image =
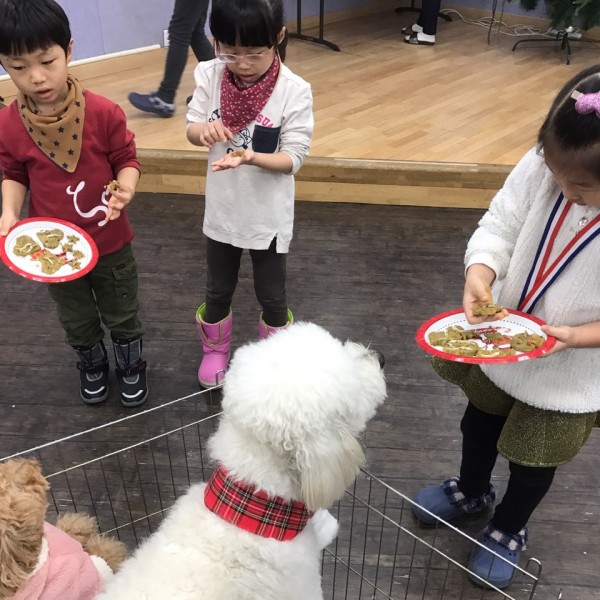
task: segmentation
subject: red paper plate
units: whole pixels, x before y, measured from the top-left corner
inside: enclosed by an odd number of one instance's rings
[[[96,264],[98,260],[98,250],[94,240],[83,230],[74,224],[61,220],[47,217],[25,219],[17,223],[4,238],[0,238],[0,258],[14,272],[28,279],[41,282],[52,283],[67,282],[81,277],[89,272]],[[25,256],[18,256],[14,251],[17,239],[21,236],[27,236],[31,238],[43,249],[68,262],[61,266],[55,273],[47,274],[42,271],[40,260],[33,258],[39,254]],[[52,229],[59,230],[65,235],[56,249],[45,248],[37,233]],[[78,260],[79,266],[72,266],[74,260]],[[68,245],[65,249],[62,244]]]
[[[420,326],[416,334],[416,340],[419,346],[430,354],[452,361],[475,364],[494,364],[519,362],[539,357],[548,352],[556,344],[556,339],[543,333],[540,327],[546,323],[531,315],[515,310],[508,310],[509,315],[503,319],[495,321],[488,321],[475,325],[468,323],[462,308],[437,315],[428,320]],[[545,338],[545,342],[537,348],[528,352],[518,352],[514,355],[497,357],[463,356],[451,354],[444,351],[443,347],[430,345],[429,334],[433,332],[443,331],[451,326],[460,326],[466,329],[475,331],[485,338],[484,334],[495,333],[510,336],[520,333],[536,334]],[[483,348],[492,348],[492,344],[488,344],[483,340],[478,338],[474,340]]]

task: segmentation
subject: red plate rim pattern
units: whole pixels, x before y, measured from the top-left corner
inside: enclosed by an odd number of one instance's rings
[[[20,268],[20,267],[13,263],[7,252],[6,245],[7,236],[0,239],[0,257],[6,266],[14,272],[21,276],[31,280],[46,283],[61,283],[77,279],[85,275],[94,268],[98,260],[99,255],[97,247],[90,235],[78,226],[70,222],[55,218],[49,217],[32,217],[20,221],[12,227],[9,233],[20,226],[36,222],[42,222],[55,223],[72,229],[84,238],[91,248],[92,256],[89,263],[83,268],[63,276],[55,277],[33,274]]]
[[[507,363],[520,362],[540,357],[550,351],[554,346],[557,339],[551,336],[547,336],[546,341],[539,347],[529,352],[516,355],[495,358],[483,357],[473,357],[453,355],[442,351],[431,345],[425,338],[425,333],[432,325],[441,320],[451,316],[464,313],[464,309],[460,308],[439,314],[429,319],[422,324],[417,331],[415,337],[417,344],[428,353],[454,362],[460,362],[474,364],[502,364]],[[515,315],[535,323],[539,326],[547,324],[540,319],[532,315],[517,310],[507,309],[510,315]],[[485,322],[480,325],[488,324],[501,323],[502,320],[492,322]]]

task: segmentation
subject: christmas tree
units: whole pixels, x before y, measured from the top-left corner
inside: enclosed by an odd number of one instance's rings
[[[577,26],[584,30],[587,30],[595,26],[600,25],[600,0],[545,0],[548,17],[550,18],[552,27],[559,30],[563,30],[570,26]],[[526,10],[532,10],[536,8],[540,0],[520,0],[521,6]]]

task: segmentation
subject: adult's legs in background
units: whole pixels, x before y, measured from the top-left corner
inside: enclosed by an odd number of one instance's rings
[[[417,22],[423,29],[423,33],[435,36],[437,29],[438,17],[441,6],[441,0],[423,0],[421,10]]]
[[[212,47],[205,34],[205,27],[209,0],[175,0],[175,4],[169,27],[169,45],[165,63],[163,79],[157,92],[141,93],[133,92],[129,94],[128,98],[132,105],[142,111],[154,114],[166,118],[172,117],[176,113],[175,96],[180,84],[183,72],[187,63],[190,44],[198,61],[204,61],[212,59],[214,55]],[[192,91],[193,85],[190,81],[190,88],[188,94]]]
[[[188,60],[188,49],[191,45],[193,51],[199,62],[213,59],[213,49],[205,34],[205,26],[208,9],[209,0],[176,0],[174,9],[169,26],[169,42],[163,78],[157,93],[160,99],[168,103],[174,103],[175,95],[180,84],[182,75]]]
[[[205,0],[202,0],[198,3],[203,7],[203,11],[192,33],[190,45],[198,62],[210,60],[214,58],[214,50],[213,46],[206,36],[205,28],[209,3]]]

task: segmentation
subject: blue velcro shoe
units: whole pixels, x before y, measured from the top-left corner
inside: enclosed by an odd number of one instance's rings
[[[165,118],[172,117],[175,113],[175,104],[168,103],[159,98],[156,93],[144,94],[134,93],[129,94],[128,98],[131,104],[136,108],[142,111],[152,113]]]
[[[467,498],[458,488],[458,478],[454,477],[446,480],[441,484],[424,488],[417,493],[414,499],[416,505],[412,506],[413,513],[422,524],[431,525],[437,524],[439,519],[449,521],[466,514],[474,514],[484,511],[492,505],[496,496],[494,487],[491,483],[487,492],[477,499]],[[421,509],[426,508],[431,514]]]
[[[527,527],[523,528],[518,534],[506,534],[489,523],[484,530],[480,541],[486,548],[477,546],[469,564],[469,577],[473,582],[482,587],[489,587],[489,583],[499,589],[507,588],[511,582],[522,551],[526,548],[527,534]]]

